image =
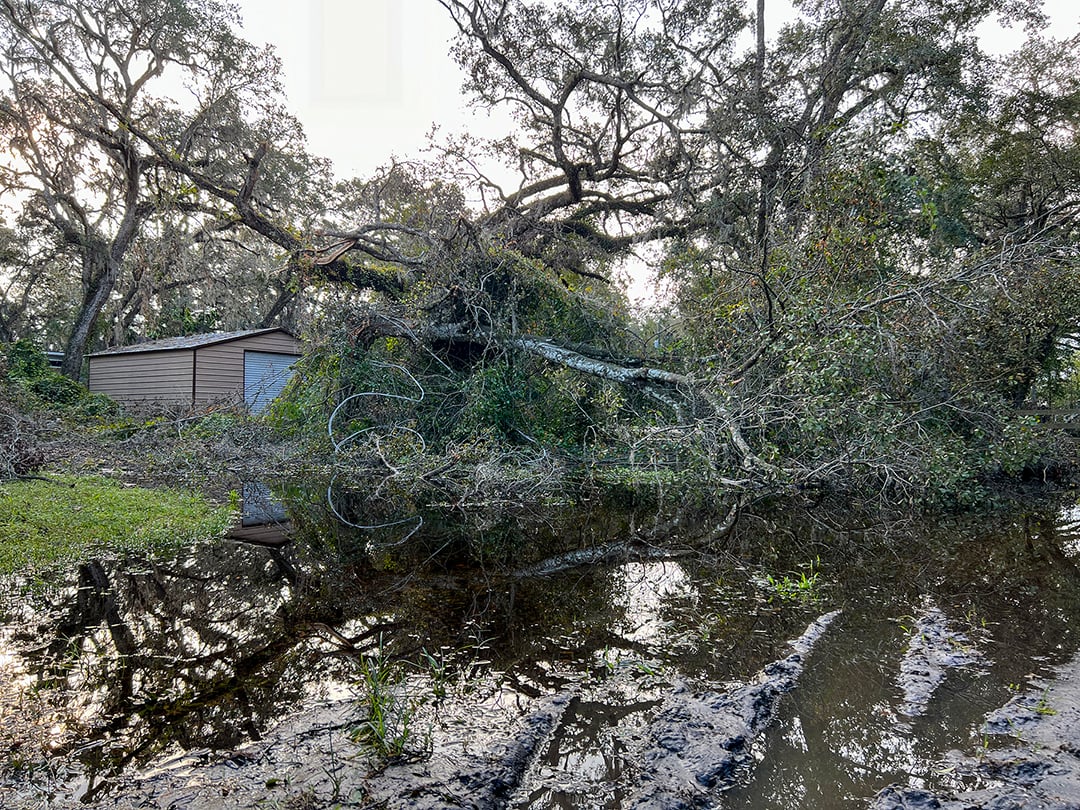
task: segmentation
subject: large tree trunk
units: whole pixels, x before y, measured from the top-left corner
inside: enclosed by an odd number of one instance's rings
[[[289,288],[288,279],[282,285],[278,295],[273,303],[258,324],[260,328],[267,328],[273,326],[277,322],[280,315],[296,297],[296,291]]]
[[[119,263],[111,261],[108,253],[98,246],[87,247],[88,256],[84,256],[84,263],[90,264],[88,276],[92,279],[87,288],[66,345],[60,372],[73,379],[79,378],[87,345],[99,316],[115,287],[120,268]]]
[[[142,164],[131,150],[125,163],[126,177],[125,208],[115,236],[109,241],[93,233],[84,235],[77,240],[82,253],[85,284],[83,302],[72,329],[65,351],[61,372],[72,379],[79,379],[86,348],[98,318],[116,287],[124,259],[142,224],[151,209],[149,204],[138,200]],[[73,230],[70,225],[65,230],[65,235]]]

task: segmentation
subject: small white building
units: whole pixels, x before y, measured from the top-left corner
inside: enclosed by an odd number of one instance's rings
[[[105,394],[123,404],[156,404],[196,408],[218,403],[243,401],[253,413],[261,413],[281,391],[293,374],[293,365],[302,354],[299,339],[281,327],[224,333],[215,333],[164,339],[111,349],[89,355],[89,389]]]

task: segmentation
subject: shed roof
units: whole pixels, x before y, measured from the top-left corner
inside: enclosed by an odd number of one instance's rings
[[[104,355],[127,354],[162,351],[194,349],[206,346],[229,342],[245,338],[277,332],[281,332],[293,337],[292,333],[280,327],[271,327],[260,329],[201,334],[161,339],[126,346],[116,347],[90,354],[90,358]]]

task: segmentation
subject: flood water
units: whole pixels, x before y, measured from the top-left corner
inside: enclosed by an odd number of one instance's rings
[[[812,510],[767,516],[744,514],[726,539],[703,544],[703,528],[627,511],[569,508],[457,521],[429,515],[417,532],[412,524],[366,533],[324,521],[318,503],[294,504],[295,525],[288,540],[270,532],[183,549],[170,559],[94,559],[32,579],[6,579],[0,604],[0,808],[128,807],[451,807],[468,805],[543,809],[641,807],[658,736],[656,721],[685,695],[720,694],[763,677],[818,616],[840,611],[801,661],[801,672],[720,783],[694,787],[685,807],[863,809],[890,783],[953,792],[981,787],[980,777],[955,762],[1001,744],[984,732],[985,716],[1074,659],[1080,646],[1080,512],[1067,504],[1042,502],[977,516],[859,524]],[[959,661],[946,665],[920,696],[907,690],[901,675],[928,627],[940,629]]]

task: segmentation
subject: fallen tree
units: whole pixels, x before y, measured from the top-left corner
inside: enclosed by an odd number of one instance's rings
[[[325,424],[344,399],[388,385],[376,364],[404,367],[432,396],[419,403],[365,401],[343,416],[359,423],[408,426],[437,454],[466,443],[512,457],[524,448],[586,468],[623,463],[628,480],[643,473],[745,491],[827,489],[911,501],[977,504],[993,476],[1014,477],[1056,450],[1012,409],[1054,382],[1080,309],[1076,240],[1076,143],[1056,136],[1077,126],[1075,47],[1042,41],[1001,65],[979,51],[973,32],[992,11],[1037,25],[1039,13],[983,3],[874,2],[858,7],[823,3],[767,40],[763,4],[750,14],[739,5],[623,0],[599,7],[581,0],[439,0],[461,33],[454,54],[468,71],[468,90],[481,105],[514,108],[519,127],[490,145],[466,137],[440,144],[441,159],[428,165],[394,164],[372,179],[326,188],[327,210],[300,225],[275,194],[304,173],[295,123],[270,103],[257,122],[233,114],[262,81],[257,53],[244,47],[245,85],[218,97],[208,85],[204,108],[178,128],[160,131],[158,119],[103,91],[71,42],[48,32],[81,26],[95,49],[109,44],[84,17],[45,27],[40,13],[4,2],[10,43],[29,70],[56,80],[105,127],[84,135],[111,156],[130,157],[130,218],[114,211],[120,237],[146,210],[142,181],[151,174],[179,196],[157,202],[191,209],[206,236],[244,229],[284,251],[288,279],[272,311],[295,290],[329,286],[345,302],[312,329],[318,348],[293,392],[291,422]],[[669,289],[649,314],[633,313],[614,279],[623,263],[645,258]],[[502,158],[520,170],[516,189],[495,183],[478,161]],[[59,228],[63,195],[42,189]],[[202,0],[193,12],[229,15],[226,6]],[[384,441],[378,468],[396,468]],[[991,70],[1005,77],[999,84],[977,78]],[[132,42],[150,60],[168,56]]]

